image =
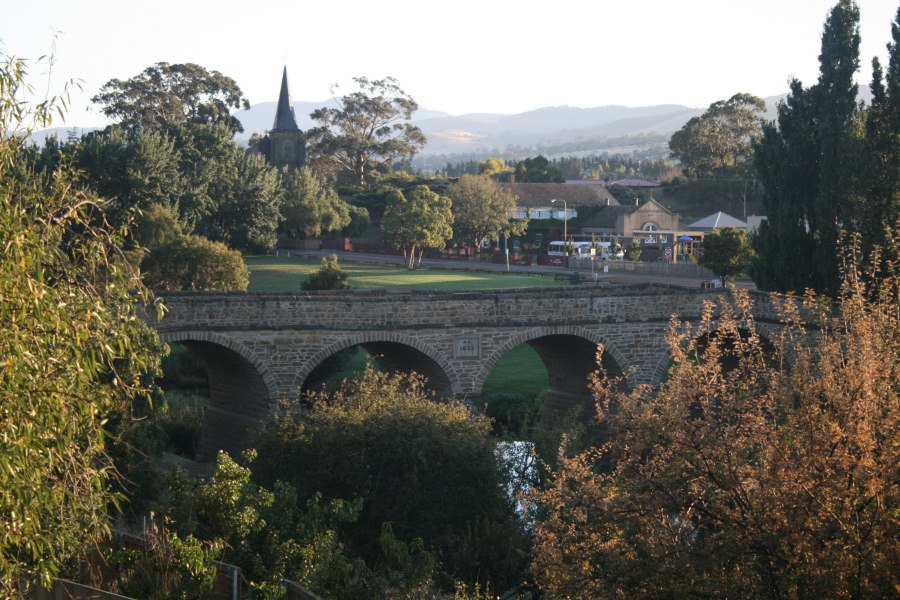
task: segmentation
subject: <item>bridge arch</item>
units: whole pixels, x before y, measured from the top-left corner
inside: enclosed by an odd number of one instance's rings
[[[181,331],[161,334],[159,339],[166,343],[180,343],[190,350],[203,364],[209,379],[210,403],[205,412],[198,457],[203,460],[212,460],[220,449],[235,455],[243,449],[252,430],[259,427],[271,415],[274,408],[276,384],[266,364],[248,348],[234,339],[212,332]]]
[[[597,369],[596,356],[596,345],[603,344],[603,365],[611,376],[625,375],[628,364],[623,354],[600,333],[580,326],[557,325],[537,327],[521,332],[496,348],[484,363],[474,382],[473,395],[480,396],[485,382],[494,367],[505,354],[525,342],[534,348],[547,368],[550,386],[545,398],[542,418],[551,420],[572,406],[593,400],[588,385],[588,376]],[[565,360],[559,360],[564,352],[566,356]]]
[[[375,360],[386,370],[400,370],[395,367],[401,363],[422,374],[429,380],[430,386],[440,396],[449,397],[458,396],[463,393],[459,377],[451,363],[443,356],[428,345],[409,335],[398,333],[371,331],[350,335],[317,351],[298,372],[291,387],[297,393],[301,392],[308,377],[321,363],[338,352],[356,346],[361,346],[372,354],[381,354],[383,358]]]

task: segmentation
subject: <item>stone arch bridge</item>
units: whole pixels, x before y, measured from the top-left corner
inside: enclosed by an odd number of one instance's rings
[[[548,370],[550,388],[545,397],[545,412],[559,410],[590,397],[586,381],[597,365],[597,344],[603,344],[602,360],[608,373],[625,374],[630,385],[658,383],[670,362],[665,339],[671,316],[687,322],[700,320],[703,301],[714,293],[674,286],[626,285],[603,288],[554,288],[476,292],[405,292],[363,291],[299,293],[167,292],[159,294],[168,310],[162,321],[147,318],[165,343],[179,342],[198,355],[209,375],[210,397],[199,454],[209,459],[217,449],[238,450],[251,430],[273,413],[277,399],[298,397],[308,376],[322,361],[344,349],[359,345],[373,355],[381,369],[416,371],[426,376],[431,387],[441,396],[476,401],[493,366],[509,351],[525,342],[535,349]],[[778,321],[766,296],[756,297],[755,322],[762,335],[771,335]]]

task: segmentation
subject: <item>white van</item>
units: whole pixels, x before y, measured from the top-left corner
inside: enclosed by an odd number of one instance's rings
[[[598,242],[597,245],[601,248],[598,252],[599,256],[597,257],[603,260],[620,260],[624,259],[624,250],[620,247],[614,256],[611,250],[611,242]]]
[[[571,257],[576,260],[587,259],[591,259],[591,246],[598,247],[594,257],[599,260],[620,260],[624,258],[624,253],[621,247],[614,257],[611,252],[611,242],[570,242],[557,241],[548,243],[548,255],[564,256],[568,245],[571,250]]]
[[[591,242],[571,242],[556,241],[548,243],[548,255],[566,256],[568,249],[571,254],[571,258],[578,260],[591,258]]]

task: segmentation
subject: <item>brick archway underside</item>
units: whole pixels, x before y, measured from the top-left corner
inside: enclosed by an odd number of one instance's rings
[[[205,413],[198,456],[202,460],[213,460],[218,450],[225,450],[235,457],[245,447],[253,430],[261,426],[271,414],[274,398],[271,378],[260,360],[240,344],[228,338],[207,332],[196,334],[187,332],[161,336],[162,341],[169,343],[180,343],[191,351],[203,364],[209,380],[210,403]]]
[[[591,331],[578,327],[565,326],[540,328],[523,333],[499,348],[486,363],[478,377],[475,388],[479,394],[490,372],[503,355],[521,344],[527,344],[535,350],[547,370],[549,388],[544,397],[542,420],[550,423],[577,406],[586,407],[586,415],[592,415],[593,398],[589,384],[592,374],[598,370],[598,345],[604,343],[603,339]],[[606,377],[623,377],[622,358],[615,348],[605,345],[600,358]]]

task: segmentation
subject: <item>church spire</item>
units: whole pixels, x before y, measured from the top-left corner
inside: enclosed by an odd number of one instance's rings
[[[299,131],[292,104],[288,83],[286,64],[285,64],[283,75],[278,103],[273,128],[274,131]]]

